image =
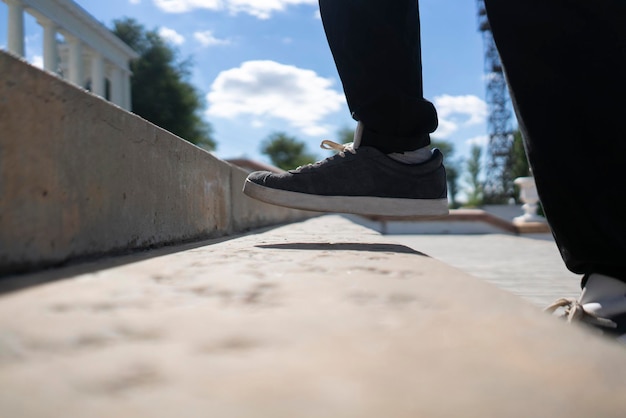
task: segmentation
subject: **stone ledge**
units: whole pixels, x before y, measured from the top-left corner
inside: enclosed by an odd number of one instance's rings
[[[279,208],[254,201],[241,193],[245,171],[217,159],[207,152],[136,116],[49,73],[40,70],[0,50],[0,245],[0,276],[21,271],[37,269],[73,260],[220,236],[267,225],[283,223],[308,217],[309,213]]]
[[[517,229],[518,234],[530,234],[543,233],[547,233],[552,232],[548,224],[543,222],[513,222],[513,226]]]
[[[57,281],[0,296],[0,415],[9,417],[34,418],[54,416],[93,417],[321,417],[586,417],[622,417],[626,404],[626,365],[624,348],[576,326],[569,326],[514,296],[337,216],[328,216],[226,240],[214,241],[145,259],[134,256],[29,276],[32,282],[44,282],[53,274]]]
[[[404,222],[417,222],[434,224],[441,223],[452,223],[481,222],[502,231],[515,234],[538,233],[550,233],[550,228],[547,223],[533,222],[525,223],[511,222],[480,209],[455,209],[450,211],[449,215],[437,217],[392,217],[368,216],[363,218],[373,222],[378,222],[383,225],[382,230],[386,229],[385,224]]]

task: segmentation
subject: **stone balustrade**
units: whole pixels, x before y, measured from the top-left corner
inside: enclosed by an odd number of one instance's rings
[[[138,54],[115,36],[103,25],[72,0],[1,0],[8,5],[7,44],[8,51],[20,57],[25,57],[25,40],[24,18],[26,13],[32,15],[43,29],[43,68],[64,78],[76,85],[85,88],[127,110],[131,109],[130,79],[131,75],[129,64],[132,59],[137,58]],[[57,38],[59,34],[65,39],[61,44]]]

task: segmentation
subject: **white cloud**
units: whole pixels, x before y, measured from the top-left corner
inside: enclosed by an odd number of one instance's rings
[[[38,32],[36,33],[32,33],[25,36],[25,42],[28,46],[29,45],[33,43],[39,43],[40,41],[40,33]]]
[[[321,123],[326,116],[340,110],[345,102],[344,94],[332,89],[332,80],[320,77],[313,71],[282,64],[272,61],[247,61],[239,67],[221,72],[215,80],[207,97],[209,105],[207,114],[214,117],[233,118],[243,115],[253,116],[255,127],[265,118],[276,118],[284,120],[308,135],[314,136],[329,134],[329,129]]]
[[[472,146],[476,145],[482,147],[486,147],[489,143],[490,139],[489,135],[478,135],[480,136],[473,137],[465,141],[467,145]]]
[[[452,135],[453,133],[457,132],[459,128],[457,124],[453,122],[447,120],[439,116],[439,121],[437,130],[431,135],[436,138],[440,138],[445,139]]]
[[[195,32],[193,37],[205,47],[211,46],[222,45],[227,45],[231,43],[231,41],[227,39],[220,39],[214,36],[212,30],[205,30],[207,31]]]
[[[490,72],[485,74],[481,75],[481,80],[484,82],[490,83],[488,82],[500,81],[504,82],[504,74],[501,72]]]
[[[158,33],[162,38],[171,43],[175,45],[182,45],[185,41],[185,37],[180,34],[174,30],[166,27],[159,27]]]
[[[433,136],[443,138],[450,136],[461,128],[484,123],[488,114],[488,110],[486,102],[474,95],[454,96],[448,95],[436,96],[434,102],[439,118],[439,127]]]
[[[30,63],[34,66],[43,69],[44,65],[43,58],[41,55],[35,55],[31,58]]]
[[[315,5],[317,4],[318,0],[225,0],[231,13],[237,13],[241,12],[250,14],[260,19],[268,19],[272,13],[285,10],[288,6],[304,4]]]
[[[175,13],[179,13],[188,12],[197,9],[205,9],[217,11],[225,10],[233,14],[242,13],[246,13],[261,19],[267,19],[271,17],[272,13],[285,10],[288,6],[305,4],[310,5],[316,5],[318,0],[153,0],[156,6],[166,12]]]
[[[221,10],[224,4],[224,0],[153,0],[154,4],[163,11],[171,13],[181,13],[190,11],[196,9],[200,9]]]

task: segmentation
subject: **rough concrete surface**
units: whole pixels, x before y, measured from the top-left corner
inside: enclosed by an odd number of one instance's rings
[[[552,236],[548,234],[524,235],[518,236],[502,234],[467,235],[393,235],[388,238],[410,247],[419,249],[430,256],[515,294],[540,307],[545,307],[562,297],[577,298],[581,290],[580,284],[582,277],[567,270]]]
[[[43,283],[0,296],[0,413],[1,417],[203,417],[623,417],[626,406],[626,354],[623,347],[580,327],[567,325],[523,300],[338,216],[328,216],[243,236],[179,248],[180,252],[153,252],[11,279],[21,283]]]
[[[0,209],[0,275],[36,268],[77,258],[215,236],[304,217],[302,212],[289,211],[245,200],[241,192],[242,170],[217,159],[207,152],[144,120],[51,74],[40,70],[4,52],[0,52]]]

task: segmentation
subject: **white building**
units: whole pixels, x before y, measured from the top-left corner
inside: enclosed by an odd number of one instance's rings
[[[1,0],[8,5],[8,22],[7,51],[24,58],[25,50],[24,13],[32,15],[43,28],[43,68],[60,76],[81,87],[85,88],[127,110],[131,109],[130,79],[131,74],[129,63],[139,55],[118,38],[107,28],[72,0]],[[58,40],[58,35],[62,36],[64,41]]]

